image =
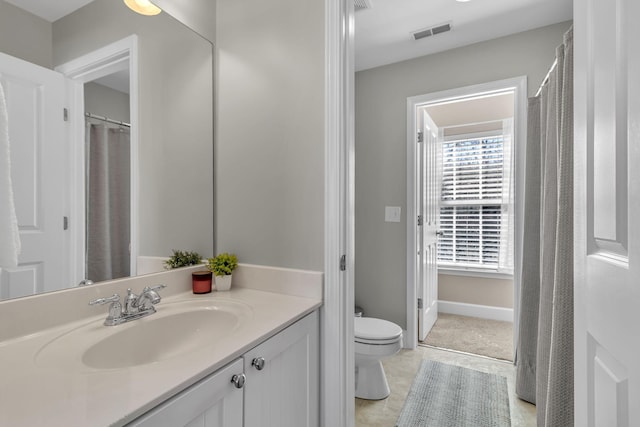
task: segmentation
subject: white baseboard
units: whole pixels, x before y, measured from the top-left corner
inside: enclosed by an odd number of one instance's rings
[[[406,329],[403,329],[402,331],[403,337],[402,348],[405,349],[410,349],[412,350],[416,348],[415,346],[411,346],[409,343],[410,340],[406,339],[408,333]]]
[[[513,322],[514,310],[510,308],[497,307],[464,303],[439,300],[438,303],[438,312],[474,317],[496,320],[503,321]]]

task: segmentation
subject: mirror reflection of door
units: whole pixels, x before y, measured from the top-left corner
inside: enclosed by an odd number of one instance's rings
[[[65,80],[62,75],[51,70],[0,52],[0,83],[3,87],[6,99],[7,123],[9,142],[15,206],[22,246],[17,268],[10,269],[0,268],[0,299],[14,298],[57,289],[68,281],[69,273],[67,259],[69,241],[63,223],[66,214],[64,200],[68,197],[65,172],[69,169],[67,154],[67,136],[61,112],[65,101]]]
[[[84,95],[86,124],[85,131],[85,234],[85,278],[94,282],[130,276],[131,203],[130,205],[131,171],[129,74],[128,68],[84,85]]]

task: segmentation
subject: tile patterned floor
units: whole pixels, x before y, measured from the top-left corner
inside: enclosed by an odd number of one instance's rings
[[[356,427],[394,427],[415,375],[423,359],[429,359],[505,376],[508,382],[512,427],[536,427],[535,406],[520,400],[515,395],[515,369],[512,363],[508,362],[451,351],[419,346],[416,350],[402,350],[396,355],[382,362],[384,366],[391,391],[391,395],[386,399],[379,401],[371,401],[356,399]]]

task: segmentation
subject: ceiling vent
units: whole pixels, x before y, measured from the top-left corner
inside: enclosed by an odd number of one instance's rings
[[[412,33],[415,40],[417,40],[435,35],[446,32],[450,31],[452,28],[451,23],[441,24],[427,29],[419,30]]]
[[[371,0],[354,0],[354,9],[356,12],[360,10],[369,9],[373,6],[372,5]]]

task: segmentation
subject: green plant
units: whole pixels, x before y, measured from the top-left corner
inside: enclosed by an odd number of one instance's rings
[[[165,265],[165,269],[170,269],[193,265],[199,264],[203,261],[201,255],[196,252],[183,251],[172,249],[173,255],[169,259],[164,262]]]
[[[208,259],[208,265],[209,269],[213,272],[215,276],[221,276],[230,275],[237,266],[238,265],[237,256],[234,254],[225,253],[221,253],[215,257]]]

